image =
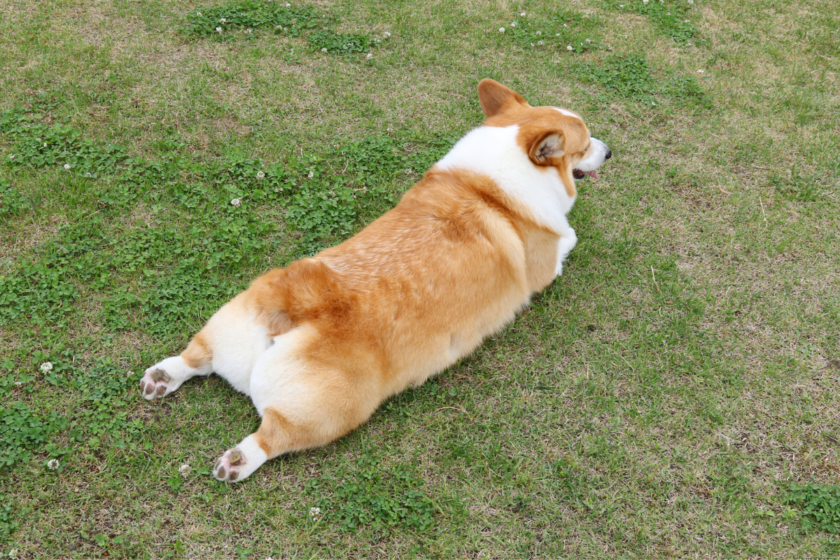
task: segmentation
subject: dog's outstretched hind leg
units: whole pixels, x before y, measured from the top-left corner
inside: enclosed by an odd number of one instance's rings
[[[150,400],[163,397],[178,389],[182,383],[196,375],[209,375],[212,371],[212,352],[204,334],[200,332],[193,337],[185,351],[181,355],[168,358],[148,368],[140,382],[141,393],[145,399]]]
[[[241,481],[249,476],[268,460],[297,447],[292,443],[300,429],[292,424],[281,414],[268,407],[264,412],[261,426],[256,432],[246,437],[235,447],[227,451],[217,460],[213,472],[214,477],[218,480],[230,482]]]

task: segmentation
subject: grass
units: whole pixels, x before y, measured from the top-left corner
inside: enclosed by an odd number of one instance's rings
[[[23,558],[362,558],[620,558],[829,557],[837,553],[840,349],[838,78],[838,18],[831,2],[581,0],[558,6],[551,3],[267,2],[5,2],[0,20],[0,256],[0,453],[0,552]],[[570,218],[580,240],[561,276],[510,326],[438,378],[389,400],[360,430],[324,448],[271,461],[240,486],[219,485],[209,476],[212,460],[259,424],[251,403],[216,377],[191,381],[165,401],[149,404],[138,396],[137,379],[144,368],[177,351],[216,309],[258,274],[348,237],[389,207],[455,140],[482,120],[474,86],[484,76],[498,79],[535,103],[577,110],[614,153],[597,182],[585,182]],[[219,34],[213,18],[229,19]]]

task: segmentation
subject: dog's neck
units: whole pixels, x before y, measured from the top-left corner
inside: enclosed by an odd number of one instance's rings
[[[561,235],[569,227],[566,216],[573,206],[575,199],[569,196],[556,168],[550,167],[541,168],[534,165],[517,142],[518,125],[506,127],[495,127],[483,126],[475,129],[462,138],[434,167],[442,171],[454,171],[462,169],[488,176],[510,197],[528,211],[530,219],[539,225]]]

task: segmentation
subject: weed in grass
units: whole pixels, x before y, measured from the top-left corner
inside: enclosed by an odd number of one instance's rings
[[[20,214],[30,206],[29,202],[19,193],[13,188],[7,180],[0,178],[0,217]]]
[[[212,39],[220,41],[230,41],[235,37],[229,31],[238,30],[269,28],[276,33],[296,37],[306,32],[321,29],[333,23],[333,19],[310,6],[293,7],[281,2],[263,2],[243,1],[212,7],[197,7],[186,14],[187,22],[181,31],[187,35]]]
[[[820,197],[822,190],[819,183],[819,176],[814,174],[806,176],[801,175],[796,169],[791,169],[789,177],[775,175],[771,177],[770,181],[778,195],[787,200],[798,202],[816,202]]]
[[[20,462],[29,462],[33,452],[49,442],[51,437],[56,433],[65,429],[68,425],[68,420],[55,411],[48,416],[38,416],[25,404],[19,401],[14,401],[9,408],[0,408],[0,441],[2,445],[0,452],[0,465],[10,467]]]
[[[702,89],[692,76],[678,76],[663,72],[665,76],[661,77],[655,76],[646,58],[638,55],[623,55],[617,54],[608,56],[602,62],[587,62],[576,65],[576,69],[583,79],[597,84],[606,89],[611,94],[620,98],[635,100],[656,105],[656,99],[666,98],[685,106],[710,107],[710,102]]]
[[[676,42],[682,44],[698,37],[698,31],[689,18],[693,3],[686,0],[604,0],[604,6],[613,11],[636,13],[647,17],[661,34],[672,39]]]
[[[12,501],[6,496],[0,493],[0,543],[6,542],[19,524],[15,519],[15,509],[10,502]]]
[[[329,30],[323,30],[307,35],[307,41],[313,49],[336,54],[355,54],[368,52],[380,43],[380,39],[368,35],[360,34],[344,34]]]
[[[600,48],[601,44],[601,23],[598,17],[581,14],[570,10],[561,10],[542,17],[533,13],[527,13],[525,17],[518,14],[514,15],[511,22],[505,26],[504,38],[511,39],[521,47],[528,48],[549,49],[555,51],[581,53]]]
[[[350,478],[340,479],[327,475],[307,484],[305,492],[314,499],[316,509],[310,510],[312,521],[336,522],[340,531],[354,532],[360,529],[382,531],[398,526],[424,532],[433,524],[435,509],[434,503],[423,490],[423,481],[408,464],[399,464],[388,467],[366,454],[357,460]]]
[[[783,502],[800,508],[802,525],[806,531],[811,530],[824,531],[833,534],[840,532],[840,486],[811,483],[805,485],[793,484]]]
[[[212,39],[216,41],[232,41],[237,36],[230,32],[236,30],[245,31],[239,35],[253,39],[255,29],[270,28],[277,34],[292,37],[306,36],[306,41],[313,50],[344,55],[364,53],[380,45],[381,39],[367,34],[351,33],[340,33],[334,30],[338,20],[309,6],[297,7],[286,6],[282,3],[266,3],[245,1],[214,7],[197,8],[187,13],[187,23],[181,30],[188,35]]]

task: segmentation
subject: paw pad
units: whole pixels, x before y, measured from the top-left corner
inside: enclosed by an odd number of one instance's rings
[[[243,453],[238,449],[233,449],[227,451],[222,457],[218,459],[214,467],[213,475],[217,480],[230,482],[234,482],[240,477],[240,467],[244,466],[247,462]]]
[[[166,371],[160,369],[156,369],[151,371],[147,370],[140,382],[141,395],[148,400],[163,397],[167,392],[171,378]]]

